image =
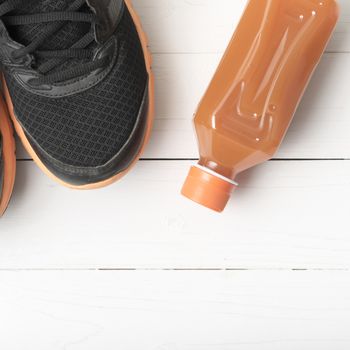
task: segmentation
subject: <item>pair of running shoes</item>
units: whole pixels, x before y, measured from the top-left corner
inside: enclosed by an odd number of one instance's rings
[[[153,118],[154,91],[150,56],[147,45],[147,40],[130,0],[0,0],[0,56],[3,98],[0,99],[0,217],[8,206],[14,184],[16,165],[14,133],[12,125],[28,153],[45,173],[63,185],[77,189],[94,189],[109,185],[124,176],[138,160],[150,135]]]

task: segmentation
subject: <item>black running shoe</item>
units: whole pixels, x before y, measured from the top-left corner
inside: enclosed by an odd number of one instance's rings
[[[29,153],[45,173],[69,187],[88,189],[105,186],[121,178],[139,158],[150,134],[153,116],[153,80],[150,67],[151,60],[147,47],[147,41],[139,20],[129,0],[0,0],[0,55],[4,80],[4,86],[7,104],[17,132]]]
[[[8,205],[12,192],[14,184],[16,168],[15,147],[15,143],[12,126],[10,121],[5,103],[2,97],[0,95],[0,217],[2,216],[6,209]]]

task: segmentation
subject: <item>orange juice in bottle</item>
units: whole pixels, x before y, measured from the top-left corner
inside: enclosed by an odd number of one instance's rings
[[[192,167],[182,190],[183,195],[213,210],[221,212],[225,207],[236,184],[235,179],[238,174],[273,157],[282,142],[306,87],[323,53],[335,27],[339,14],[338,6],[336,0],[249,0],[245,11],[221,62],[195,114],[194,122],[199,144],[200,158],[198,165]]]

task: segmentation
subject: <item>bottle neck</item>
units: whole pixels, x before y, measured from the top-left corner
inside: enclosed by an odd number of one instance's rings
[[[214,176],[224,181],[225,181],[234,186],[237,187],[240,185],[235,181],[222,175],[207,167],[203,166],[199,164],[195,164],[197,165],[193,165],[197,168],[208,173],[209,174]]]

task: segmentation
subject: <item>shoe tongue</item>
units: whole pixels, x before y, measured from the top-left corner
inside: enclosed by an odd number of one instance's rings
[[[73,22],[66,22],[62,27],[40,46],[40,50],[55,50],[66,49],[70,47],[75,43],[90,30],[91,26],[89,23]],[[72,0],[42,0],[38,1],[28,1],[28,3],[19,10],[13,11],[10,15],[19,15],[63,11],[67,9],[70,4],[72,4]],[[30,44],[33,40],[51,25],[43,23],[44,24],[31,25],[12,26],[8,28],[11,36],[14,40],[26,46]],[[82,11],[86,12],[90,11],[87,5],[83,5]]]

